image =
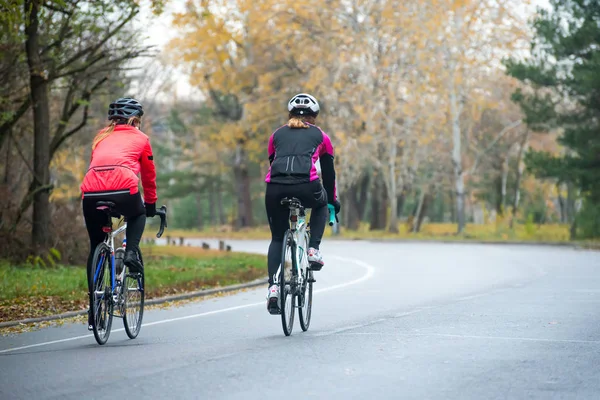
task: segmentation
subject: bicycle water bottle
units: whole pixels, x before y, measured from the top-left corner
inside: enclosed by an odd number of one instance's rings
[[[124,251],[117,251],[115,253],[115,263],[116,275],[120,275],[123,269],[124,263]],[[122,246],[123,250],[125,250],[126,246],[126,237],[125,239],[124,237]]]

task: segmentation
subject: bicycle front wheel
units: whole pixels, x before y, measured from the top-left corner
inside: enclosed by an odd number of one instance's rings
[[[123,317],[124,327],[127,335],[131,340],[137,337],[141,329],[144,307],[144,272],[140,273],[131,273],[126,265],[126,269],[122,289],[123,287],[124,312]]]
[[[110,335],[113,316],[113,306],[111,276],[111,253],[110,249],[104,242],[96,247],[92,263],[93,267],[91,276],[89,278],[91,281],[90,306],[93,331],[94,336],[98,344],[102,345],[106,343]]]
[[[292,269],[295,268],[295,244],[293,238],[292,233],[289,229],[285,234],[283,243],[280,273],[278,278],[279,282],[279,294],[281,314],[281,318],[283,330],[286,336],[291,335],[293,328],[295,313],[295,308],[296,298],[293,288],[293,284]]]
[[[302,285],[302,291],[300,296],[302,296],[301,303],[302,307],[299,308],[299,318],[301,327],[303,331],[307,331],[309,327],[312,313],[313,282],[313,271],[307,268],[304,272],[304,281]]]

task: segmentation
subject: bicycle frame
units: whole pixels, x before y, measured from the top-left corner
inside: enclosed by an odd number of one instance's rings
[[[304,278],[301,272],[301,265],[308,269],[307,252],[307,248],[308,244],[306,239],[307,227],[305,209],[301,209],[293,206],[290,210],[290,215],[289,219],[290,223],[290,230],[292,233],[292,244],[296,249],[293,253],[295,257],[292,267],[296,269],[292,271],[293,275],[296,279],[296,287],[300,286],[304,283]],[[279,276],[282,266],[280,265],[274,278],[274,283],[279,285]]]
[[[125,271],[125,268],[123,268],[118,278],[116,275],[115,252],[114,239],[116,236],[126,231],[127,223],[124,224],[124,225],[113,231],[111,230],[107,232],[106,238],[103,242],[109,247],[111,254],[111,293],[114,294],[117,287],[117,277],[122,283]],[[94,278],[94,285],[97,281],[99,272],[104,262],[104,256],[100,258],[100,259],[95,271]]]

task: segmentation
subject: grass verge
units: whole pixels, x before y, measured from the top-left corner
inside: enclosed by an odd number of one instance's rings
[[[398,227],[399,232],[395,233],[380,230],[370,231],[368,224],[362,224],[358,230],[351,230],[342,228],[339,235],[334,236],[332,230],[327,228],[324,236],[338,239],[359,240],[418,240],[470,242],[541,243],[571,243],[587,249],[600,249],[600,240],[569,241],[569,226],[562,224],[547,224],[543,225],[529,224],[516,224],[512,229],[504,224],[467,224],[464,233],[456,235],[456,225],[448,223],[432,223],[424,224],[420,232],[416,233],[410,232],[406,224],[401,223]],[[181,238],[194,238],[242,240],[269,240],[271,236],[268,226],[261,226],[253,228],[246,228],[233,232],[230,227],[224,227],[201,230],[184,230],[170,229],[168,237],[177,242]],[[151,234],[146,237],[152,239]]]
[[[456,236],[456,225],[448,223],[432,223],[424,224],[420,232],[414,233],[409,231],[407,225],[400,223],[398,227],[398,233],[393,233],[381,230],[370,231],[368,224],[362,224],[356,231],[343,228],[337,237],[349,239],[431,239],[435,240],[439,239],[507,241],[541,241],[564,242],[569,240],[569,225],[550,224],[546,225],[516,224],[512,230],[504,225],[490,224],[481,225],[473,224],[467,224],[464,233]],[[167,236],[176,239],[181,237],[188,238],[254,239],[270,239],[270,231],[267,225],[253,228],[245,228],[234,232],[230,227],[213,228],[202,230],[186,230],[170,229]],[[325,237],[333,237],[332,229],[327,228],[325,232]],[[153,234],[147,234],[146,238],[152,238]]]
[[[155,298],[173,294],[246,282],[266,276],[266,256],[234,252],[222,252],[191,247],[145,246],[142,249],[146,266],[146,280],[147,298]],[[0,261],[0,322],[51,315],[76,310],[87,309],[87,289],[85,268],[80,266],[60,266],[53,268],[43,268],[28,266],[14,266],[5,261]]]

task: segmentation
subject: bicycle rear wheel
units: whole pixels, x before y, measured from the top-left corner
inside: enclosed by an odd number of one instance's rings
[[[104,242],[96,247],[92,263],[92,273],[90,277],[92,290],[90,294],[90,306],[93,331],[94,336],[98,344],[102,345],[106,343],[110,335],[113,316],[113,306],[111,276],[111,253],[110,249]]]
[[[144,272],[140,273],[130,273],[129,268],[125,266],[126,270],[122,288],[123,292],[124,308],[123,320],[124,326],[127,336],[131,339],[136,338],[141,330],[144,307]],[[140,260],[142,260],[141,254],[139,254]]]
[[[295,245],[291,231],[289,229],[285,234],[283,244],[281,265],[279,278],[278,278],[280,287],[279,290],[281,317],[283,330],[286,336],[291,335],[293,328],[295,313],[295,306],[296,300],[292,284],[292,269],[295,268]]]
[[[313,272],[310,268],[308,261],[306,259],[306,253],[307,249],[305,249],[304,259],[301,263],[301,267],[303,282],[298,295],[299,309],[299,318],[301,327],[303,331],[307,331],[309,327],[312,313],[312,306],[313,284],[314,280],[313,276]],[[305,247],[307,247],[310,240],[310,232],[306,231]]]
[[[313,280],[313,271],[309,269],[304,272],[304,280],[301,294],[302,298],[300,301],[302,305],[299,309],[299,318],[301,327],[303,331],[307,331],[309,329],[312,312]]]

